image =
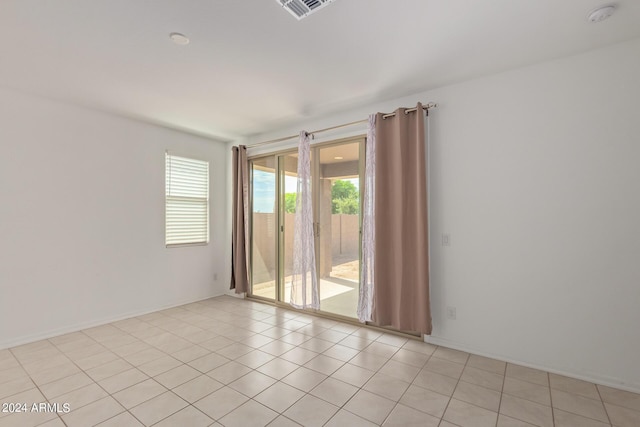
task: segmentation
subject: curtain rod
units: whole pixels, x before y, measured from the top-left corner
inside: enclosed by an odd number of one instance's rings
[[[320,133],[341,128],[363,123],[367,123],[369,119],[365,119],[339,125],[327,128],[317,130],[307,133],[313,136],[313,134]],[[270,140],[252,144],[247,146],[247,148],[251,148],[264,145],[285,141],[291,139],[298,138],[300,135],[292,135],[286,137]],[[438,107],[437,103],[430,102],[422,106],[422,109],[427,111]],[[395,116],[397,114],[394,112],[392,113],[382,115],[383,119]],[[405,114],[416,111],[417,107],[405,109]]]

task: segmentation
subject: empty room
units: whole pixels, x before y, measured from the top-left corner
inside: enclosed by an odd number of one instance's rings
[[[288,426],[565,427],[638,427],[640,418],[640,2],[631,0],[92,0],[0,0],[0,427],[66,426],[284,427]]]

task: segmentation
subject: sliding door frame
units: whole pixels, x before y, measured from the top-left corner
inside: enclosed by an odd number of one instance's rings
[[[319,190],[321,187],[320,165],[321,165],[319,153],[321,149],[353,143],[358,143],[358,153],[359,207],[360,205],[358,223],[359,230],[358,237],[358,258],[359,262],[358,277],[358,290],[361,283],[362,240],[362,205],[364,194],[364,162],[366,135],[361,135],[320,143],[312,146],[313,153],[312,158],[312,177],[314,177],[312,187]],[[320,223],[321,209],[321,191],[313,190],[314,239],[316,262],[316,266],[319,272],[320,255],[320,247],[321,229],[327,225]],[[321,306],[320,311],[341,318],[350,318],[350,317],[323,311]],[[319,298],[322,300],[321,296],[322,290],[320,283],[320,277],[318,272],[318,278]]]
[[[274,239],[276,258],[276,286],[275,299],[258,296],[253,294],[253,241],[253,173],[251,174],[249,194],[249,205],[251,212],[249,216],[250,226],[250,259],[249,278],[250,284],[247,298],[271,304],[277,307],[292,309],[290,304],[286,302],[284,276],[284,231],[285,205],[282,199],[285,193],[284,184],[284,159],[288,155],[297,153],[297,147],[278,150],[273,152],[255,155],[247,158],[251,166],[255,160],[270,157],[275,157],[277,225],[278,237]],[[320,164],[319,153],[320,149],[350,143],[359,142],[358,176],[360,181],[359,190],[360,203],[361,207],[364,195],[364,172],[366,135],[362,134],[318,143],[311,145],[312,155],[312,187],[314,223],[319,222],[319,203],[320,193],[317,189],[320,183],[319,168]],[[337,320],[361,326],[366,326],[355,318],[319,310],[305,309],[295,309],[296,312],[302,311],[306,314],[311,314],[330,319]],[[360,207],[359,220],[359,257],[360,263],[362,256],[361,242],[362,236],[362,208]],[[315,244],[316,267],[318,269],[319,255],[319,245]],[[315,243],[320,239],[314,225],[314,235]],[[366,325],[379,330],[384,329],[367,323]],[[361,271],[359,267],[359,285],[361,278]]]
[[[253,256],[254,252],[253,247],[254,242],[253,238],[254,230],[253,217],[254,199],[253,195],[254,185],[254,161],[275,156],[271,154],[250,157],[247,159],[250,173],[248,202],[250,214],[249,215],[249,239],[248,258],[249,262],[248,275],[249,284],[246,296],[257,300],[270,303],[278,300],[278,282],[280,273],[278,264],[280,257],[278,253],[279,243],[278,239],[274,239],[276,259],[275,284],[276,291],[273,299],[256,295],[253,294]],[[276,190],[275,194],[276,202],[278,201],[278,194],[277,176],[279,168],[277,155],[275,158],[275,169],[274,174],[276,177]],[[276,228],[279,227],[279,213],[276,217]],[[279,207],[279,203],[276,203]]]
[[[276,155],[277,175],[277,188],[276,195],[277,199],[278,219],[277,224],[278,236],[275,240],[277,246],[276,250],[277,256],[277,269],[276,298],[275,303],[278,304],[288,305],[285,301],[285,237],[284,231],[285,225],[286,206],[284,199],[286,193],[285,188],[285,181],[286,171],[285,162],[286,156],[296,152],[296,150],[289,150]]]

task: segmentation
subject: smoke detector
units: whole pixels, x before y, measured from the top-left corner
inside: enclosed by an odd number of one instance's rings
[[[173,32],[169,34],[170,39],[175,43],[179,45],[187,45],[190,41],[188,37],[183,34],[175,32]]]
[[[596,8],[589,13],[587,18],[589,22],[596,23],[603,21],[607,19],[614,13],[615,9],[615,5],[607,5]]]
[[[336,0],[276,0],[279,4],[298,20],[300,20],[321,9]]]

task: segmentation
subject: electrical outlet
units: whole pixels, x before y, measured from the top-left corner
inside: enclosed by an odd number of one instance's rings
[[[450,246],[451,243],[450,234],[447,233],[443,233],[442,236],[442,246]]]
[[[446,310],[446,315],[447,319],[454,320],[456,319],[456,307],[447,307]]]
[[[218,274],[216,273],[214,273],[214,281],[217,281],[218,279]]]

